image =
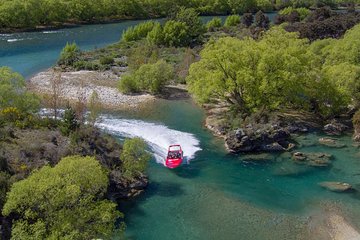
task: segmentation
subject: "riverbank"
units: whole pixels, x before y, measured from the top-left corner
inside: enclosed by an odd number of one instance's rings
[[[110,71],[105,71],[101,72],[97,71],[76,71],[55,73],[53,69],[46,70],[48,71],[38,73],[28,81],[29,89],[33,92],[42,95],[52,95],[56,90],[59,94],[59,97],[65,101],[76,102],[80,99],[85,102],[88,102],[93,92],[97,92],[102,109],[117,110],[139,108],[147,103],[154,101],[155,97],[149,94],[127,95],[120,93],[117,87],[117,83],[119,80],[119,76]],[[60,77],[60,80],[55,79]]]

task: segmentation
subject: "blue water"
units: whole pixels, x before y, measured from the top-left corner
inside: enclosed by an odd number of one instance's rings
[[[334,155],[332,167],[321,169],[296,165],[287,154],[271,154],[272,161],[268,163],[251,163],[243,161],[244,157],[231,155],[225,151],[222,140],[214,137],[203,126],[205,112],[191,101],[172,101],[160,100],[141,111],[111,113],[116,123],[133,123],[132,132],[139,135],[147,134],[150,149],[155,153],[163,146],[156,146],[160,142],[166,143],[177,137],[177,131],[183,132],[182,139],[190,135],[198,140],[201,150],[196,152],[189,164],[175,170],[168,170],[154,159],[149,164],[148,173],[150,177],[150,184],[145,193],[135,200],[120,203],[120,208],[126,215],[125,219],[127,226],[126,236],[131,239],[246,239],[309,239],[306,223],[311,212],[322,208],[324,203],[337,205],[356,226],[360,227],[360,209],[359,194],[338,194],[326,191],[318,186],[319,181],[346,181],[359,188],[360,180],[360,160],[359,149],[352,145],[351,136],[345,136],[338,139],[347,146],[338,150],[319,146],[316,142],[321,135],[314,134],[298,138],[303,147],[297,150],[312,152],[326,152]],[[140,21],[127,21],[121,23],[85,26],[48,32],[24,33],[0,35],[0,66],[9,66],[22,74],[27,78],[41,70],[50,67],[55,63],[60,51],[67,42],[75,41],[84,50],[98,48],[117,41],[121,36],[121,32],[129,26],[136,24]],[[163,132],[148,132],[144,123],[150,123]],[[114,135],[122,139],[124,135],[113,130]],[[189,141],[183,140],[183,144],[191,144],[190,137]]]
[[[40,71],[50,67],[56,62],[59,56],[60,52],[67,42],[76,42],[82,50],[89,50],[102,47],[109,44],[114,43],[120,40],[122,32],[130,26],[133,26],[143,21],[125,21],[118,23],[108,24],[86,25],[79,27],[51,31],[18,33],[12,34],[0,34],[0,66],[9,66],[15,71],[20,73],[27,78],[30,77]],[[202,21],[206,22],[213,18],[209,16],[207,17],[202,17]],[[274,18],[275,13],[269,13],[270,20]],[[224,20],[224,16],[220,17]]]

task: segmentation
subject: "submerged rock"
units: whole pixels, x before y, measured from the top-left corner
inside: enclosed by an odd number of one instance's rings
[[[263,153],[261,154],[247,154],[241,157],[243,158],[240,158],[244,161],[253,162],[264,162],[273,161],[274,159],[274,158],[271,154]]]
[[[330,191],[337,192],[350,192],[354,191],[353,187],[348,183],[340,182],[336,182],[326,181],[324,182],[320,182],[319,185],[324,188],[325,188]]]
[[[328,167],[331,163],[331,161],[332,155],[324,153],[311,153],[295,152],[292,157],[295,162],[301,164],[305,164],[309,166],[316,167]]]
[[[320,144],[326,146],[336,148],[340,148],[345,147],[345,144],[338,143],[335,139],[324,137],[326,138],[320,138],[319,141]]]

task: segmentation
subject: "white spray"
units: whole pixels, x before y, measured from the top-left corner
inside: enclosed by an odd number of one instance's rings
[[[166,126],[159,124],[152,123],[139,120],[123,119],[103,117],[101,122],[97,126],[111,133],[125,137],[139,137],[146,141],[151,148],[154,154],[155,159],[159,163],[164,164],[168,146],[174,144],[181,144],[184,154],[184,161],[189,162],[195,155],[195,153],[201,149],[199,146],[199,141],[193,134],[170,129]]]

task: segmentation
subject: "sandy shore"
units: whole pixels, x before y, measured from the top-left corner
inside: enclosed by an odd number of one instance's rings
[[[117,84],[119,77],[110,71],[103,72],[91,71],[61,72],[61,75],[57,74],[51,69],[44,72],[41,72],[37,74],[29,80],[29,89],[36,93],[44,95],[52,95],[55,90],[60,93],[61,98],[72,102],[76,102],[80,99],[85,99],[88,101],[93,92],[96,91],[103,108],[117,110],[115,109],[136,108],[146,103],[153,101],[156,98],[148,94],[134,95],[127,95],[120,93],[117,89]]]
[[[352,226],[351,223],[346,220],[341,214],[336,211],[326,211],[314,215],[310,217],[309,228],[312,238],[318,240],[360,240],[360,235],[359,231]]]

